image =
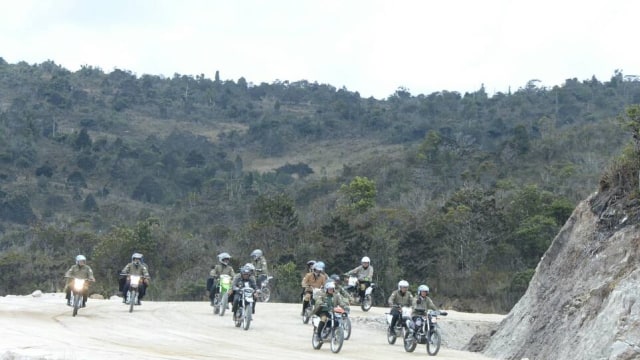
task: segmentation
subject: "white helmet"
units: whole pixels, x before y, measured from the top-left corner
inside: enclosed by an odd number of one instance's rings
[[[80,261],[85,261],[86,263],[86,257],[83,255],[77,255],[75,259],[76,260],[76,264],[79,264]]]
[[[225,252],[218,254],[218,259],[220,263],[225,263],[223,262],[226,258],[226,260],[230,260],[231,256],[227,253]]]
[[[361,263],[370,263],[370,258],[366,256],[361,259]]]
[[[313,270],[323,271],[325,270],[325,266],[324,262],[320,261],[319,261],[315,263],[313,268],[315,269]]]
[[[399,280],[398,286],[398,290],[399,290],[403,287],[407,288],[408,290],[409,284],[406,280],[401,280],[400,282]]]
[[[332,281],[325,283],[325,291],[328,291],[330,289],[334,289],[335,291],[335,283]]]
[[[429,291],[430,291],[428,286],[423,284],[418,287],[418,292],[421,293],[422,291],[426,291],[428,295]]]
[[[258,249],[257,249],[253,251],[250,256],[255,260],[261,257],[263,254],[262,250]]]

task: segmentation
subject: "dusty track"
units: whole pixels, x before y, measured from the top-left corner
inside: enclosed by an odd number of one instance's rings
[[[45,294],[41,297],[9,296],[0,298],[0,358],[5,359],[233,359],[319,359],[334,355],[344,359],[388,359],[394,357],[427,357],[425,346],[419,346],[414,353],[405,353],[400,339],[393,345],[388,345],[381,321],[386,308],[374,308],[365,314],[358,308],[352,309],[353,329],[351,339],[347,340],[339,354],[332,354],[327,343],[319,351],[311,347],[312,326],[303,324],[299,316],[299,304],[258,303],[255,318],[248,332],[234,327],[229,312],[222,317],[212,314],[212,308],[205,302],[145,302],[132,313],[118,300],[89,300],[87,308],[81,309],[76,317],[71,317],[71,308],[66,306],[62,294]],[[448,359],[490,359],[479,354],[454,350],[467,341],[479,324],[501,321],[502,316],[451,312],[441,323],[445,344],[435,358]]]

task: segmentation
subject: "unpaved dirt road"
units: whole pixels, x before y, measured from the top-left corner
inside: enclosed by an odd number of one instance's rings
[[[312,325],[303,324],[299,315],[300,306],[296,304],[259,303],[250,329],[246,331],[235,327],[228,312],[222,317],[212,314],[212,309],[207,302],[145,302],[131,313],[118,299],[106,300],[89,299],[87,308],[81,309],[77,317],[71,317],[72,309],[66,306],[63,294],[44,294],[40,297],[24,296],[0,296],[0,359],[212,359],[324,359],[333,356],[345,359],[385,359],[403,357],[429,357],[424,346],[420,344],[414,353],[406,353],[399,338],[395,345],[387,344],[383,321],[386,308],[374,308],[365,313],[356,307],[352,308],[353,329],[351,338],[345,341],[342,350],[337,354],[332,353],[327,343],[319,350],[314,350],[311,345]],[[477,328],[501,321],[502,315],[451,313],[441,320],[444,344],[436,358],[466,360],[490,359],[480,354],[455,350],[465,344]]]

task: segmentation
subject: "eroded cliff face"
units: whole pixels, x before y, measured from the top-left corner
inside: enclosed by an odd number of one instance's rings
[[[483,352],[487,356],[502,359],[518,359],[527,358],[531,360],[572,359],[640,359],[640,266],[640,226],[631,223],[629,213],[621,206],[613,206],[601,196],[594,195],[579,204],[570,218],[556,237],[540,262],[525,294],[500,325],[487,344]]]

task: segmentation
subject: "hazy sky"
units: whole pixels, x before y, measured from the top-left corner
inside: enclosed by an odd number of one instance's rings
[[[0,56],[11,64],[23,61],[33,64],[51,60],[74,72],[82,65],[90,65],[109,72],[116,68],[130,71],[139,76],[146,74],[170,76],[175,74],[212,77],[218,69],[222,80],[236,80],[242,76],[250,83],[307,80],[359,92],[363,97],[386,98],[402,86],[415,95],[445,90],[462,92],[478,90],[483,83],[489,94],[522,88],[530,80],[539,79],[541,86],[561,85],[567,78],[609,80],[617,68],[627,75],[640,75],[639,17],[640,1],[632,0],[536,0],[414,0],[153,0],[0,0]]]

